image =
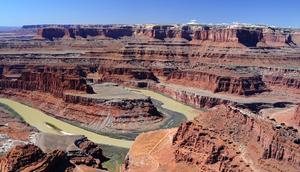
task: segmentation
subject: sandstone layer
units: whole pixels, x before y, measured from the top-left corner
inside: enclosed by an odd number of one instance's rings
[[[299,30],[256,25],[201,25],[197,24],[151,25],[144,25],[45,25],[25,26],[8,34],[0,32],[0,92],[2,96],[14,99],[42,110],[53,116],[93,130],[115,132],[133,131],[141,128],[156,129],[164,120],[164,116],[159,114],[149,98],[141,98],[119,89],[123,86],[150,89],[197,108],[218,108],[202,115],[193,121],[182,124],[179,128],[141,134],[129,153],[123,168],[127,171],[143,171],[147,169],[157,171],[229,171],[299,171],[299,136],[296,125],[282,119],[292,118],[298,122],[298,109],[290,113],[300,102],[299,78],[300,74],[300,43]],[[100,85],[109,82],[117,83],[118,89],[104,89]],[[75,158],[73,162],[88,161],[97,166],[96,162],[88,158],[84,160]],[[63,151],[55,154],[65,158]],[[96,148],[84,145],[90,151]],[[48,157],[48,153],[43,153],[43,157]],[[224,104],[231,107],[218,106]]]
[[[152,128],[152,125],[161,122],[163,118],[153,105],[151,99],[145,96],[139,96],[126,90],[114,85],[100,86],[90,83],[90,78],[87,78],[87,73],[91,70],[87,67],[61,67],[33,66],[13,66],[11,67],[4,67],[2,76],[0,82],[1,94],[8,96],[15,96],[15,98],[27,103],[26,98],[34,105],[56,117],[59,117],[68,121],[96,131],[103,130],[113,130],[117,132],[122,129],[127,130],[144,130],[139,126],[143,123],[145,128]],[[133,72],[136,77],[142,77],[143,73]],[[114,92],[115,96],[111,96]],[[124,96],[117,96],[119,94]]]
[[[292,40],[297,40],[297,35],[289,32],[283,32],[283,31],[270,28],[225,27],[223,26],[215,27],[208,26],[170,25],[159,25],[131,26],[121,25],[113,26],[115,25],[81,26],[48,25],[38,29],[37,33],[39,37],[51,40],[55,39],[64,38],[64,39],[73,38],[102,37],[115,39],[126,36],[131,38],[131,36],[152,38],[161,40],[166,39],[184,39],[190,41],[204,41],[221,42],[232,43],[232,45],[257,46],[257,44],[261,44],[269,46],[285,46],[297,44]]]
[[[20,145],[12,148],[8,154],[0,159],[0,167],[1,171],[5,172],[30,171],[39,171],[44,172],[51,171],[66,172],[73,171],[77,166],[82,165],[86,166],[93,167],[94,170],[99,169],[103,169],[101,164],[108,159],[103,156],[101,148],[97,145],[84,138],[75,141],[73,148],[69,148],[69,151],[55,150],[47,153],[43,152],[40,148],[36,146],[31,144],[25,145]]]
[[[297,125],[300,126],[300,106],[299,104],[294,113],[294,119]]]
[[[171,172],[173,168],[179,167],[183,169],[187,167],[191,171],[287,171],[298,171],[300,167],[299,164],[299,133],[291,128],[279,125],[269,120],[264,119],[254,114],[247,113],[232,107],[221,106],[210,111],[202,114],[193,121],[184,123],[175,131],[166,130],[149,133],[139,136],[129,152],[124,167],[125,171],[140,171],[145,168],[148,168],[152,171],[159,171],[163,169]],[[142,145],[145,144],[143,140],[151,136],[153,141],[143,148]],[[168,153],[164,154],[164,150],[168,150]]]

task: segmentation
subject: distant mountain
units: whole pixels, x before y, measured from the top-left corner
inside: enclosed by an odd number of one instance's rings
[[[12,26],[0,26],[0,31],[9,31],[19,29],[22,27]]]

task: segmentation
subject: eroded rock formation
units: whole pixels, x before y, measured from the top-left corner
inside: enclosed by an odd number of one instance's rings
[[[240,163],[235,159],[238,159],[235,149],[230,146],[219,136],[217,132],[214,132],[196,124],[193,122],[188,122],[181,125],[178,130],[174,137],[173,142],[177,147],[175,151],[175,162],[184,162],[188,164],[194,164],[199,166],[199,168],[205,168],[205,166],[212,166],[207,169],[218,171],[238,171],[240,164],[244,164],[245,162]]]
[[[72,27],[67,28],[63,27],[51,27],[47,28],[42,28],[37,30],[38,35],[42,37],[51,40],[61,38],[79,38],[96,37],[94,36],[102,37],[106,37],[115,39],[126,36],[132,36],[133,32],[132,27],[124,27],[110,28],[102,27],[104,28],[79,27],[76,28]]]
[[[21,145],[13,148],[5,157],[1,159],[1,171],[5,172],[22,171],[55,171],[53,170],[60,171],[70,171],[69,168],[73,168],[71,164],[68,161],[65,153],[61,151],[54,151],[48,154],[43,153],[41,149],[33,145]]]
[[[279,75],[265,75],[264,80],[264,81],[270,85],[274,86],[287,88],[298,89],[300,88],[300,79],[298,74],[294,74],[294,76],[286,76],[283,74]]]
[[[262,46],[268,46],[277,47],[288,46],[296,43],[292,41],[297,39],[297,35],[289,32],[284,32],[278,29],[268,28],[227,27],[221,26],[217,27],[209,26],[169,25],[156,25],[134,26],[111,25],[107,26],[103,25],[93,26],[68,26],[55,25],[51,26],[46,26],[38,29],[37,33],[39,37],[48,39],[50,40],[62,38],[76,38],[99,37],[105,37],[115,39],[127,36],[145,37],[163,40],[166,39],[177,39],[181,38],[190,41],[201,41],[224,42],[232,43],[231,45],[237,46],[242,45],[251,47]]]
[[[293,117],[294,121],[295,119],[296,125],[300,126],[300,104],[299,104],[294,113],[294,119]]]
[[[229,73],[220,69],[217,74],[212,72],[212,73],[201,71],[175,71],[170,74],[167,78],[166,82],[180,84],[182,85],[196,87],[202,89],[210,90],[213,92],[224,92],[232,94],[246,95],[250,95],[263,92],[267,90],[265,85],[260,76],[251,76],[243,74]]]
[[[288,123],[280,124],[273,121],[282,117],[286,109],[290,111],[299,101],[299,85],[300,63],[299,59],[300,47],[299,30],[262,26],[218,25],[212,26],[188,24],[184,25],[50,25],[26,26],[19,32],[10,33],[8,37],[0,37],[0,78],[1,96],[9,97],[42,110],[53,116],[93,130],[104,131],[130,131],[140,128],[155,128],[163,120],[163,116],[159,114],[149,98],[128,99],[127,92],[96,87],[104,82],[113,82],[124,86],[145,87],[197,108],[211,108],[221,104],[236,105],[241,109],[222,107],[183,125],[178,129],[158,131],[142,134],[129,152],[125,167],[126,171],[153,169],[162,171],[179,169],[183,171],[279,171],[284,167],[291,171],[299,171],[299,134]],[[100,167],[99,162],[90,157],[80,158],[75,156],[71,158],[73,164],[89,164],[93,167]],[[94,144],[79,145],[85,149],[84,153],[90,155],[100,151]],[[273,122],[265,118],[263,109],[267,110]],[[293,117],[298,121],[298,110]],[[253,109],[254,115],[248,110],[240,108]],[[129,98],[137,95],[129,94]]]
[[[82,69],[69,69],[68,71],[64,71],[67,69],[59,68],[46,68],[48,67],[42,68],[39,67],[31,69],[30,67],[19,73],[15,74],[14,73],[10,74],[10,73],[2,75],[3,76],[0,82],[0,88],[5,89],[13,88],[22,90],[39,91],[48,92],[58,97],[62,97],[64,90],[73,90],[86,91],[86,83],[85,79],[81,78],[82,73]],[[13,71],[8,71],[11,72]]]
[[[280,125],[251,113],[234,107],[219,106],[219,107],[202,114],[193,121],[184,123],[175,132],[171,131],[159,131],[139,136],[129,153],[124,167],[126,171],[137,171],[146,167],[158,172],[160,168],[155,168],[154,163],[159,167],[170,170],[174,167],[183,167],[189,166],[190,171],[280,171],[284,170],[291,171],[298,171],[300,167],[299,140],[299,133],[293,128]],[[140,144],[144,144],[143,140],[150,137],[146,135],[150,135],[154,138],[153,143],[149,144],[147,148],[142,148]],[[153,164],[152,168],[148,167],[149,164],[143,164],[143,159],[149,158],[148,162]],[[162,158],[156,158],[163,156],[164,149],[168,149],[168,153]],[[146,156],[147,150],[151,150],[151,154]],[[150,161],[151,157],[155,158]]]
[[[298,132],[286,127],[278,125],[262,118],[257,117],[249,113],[243,112],[234,108],[233,109],[221,107],[214,112],[208,113],[209,117],[200,117],[193,122],[189,122],[179,127],[178,132],[174,138],[174,144],[178,145],[177,154],[177,161],[197,162],[197,152],[203,152],[204,147],[200,144],[207,143],[204,136],[200,136],[202,132],[217,133],[223,140],[227,141],[227,144],[222,144],[226,147],[225,145],[235,144],[239,144],[242,157],[248,150],[249,154],[249,158],[253,158],[253,161],[257,161],[257,167],[259,167],[260,159],[262,159],[263,163],[269,164],[271,168],[279,168],[276,163],[272,164],[272,159],[278,161],[277,163],[284,163],[294,167],[294,169],[299,169],[299,151],[300,147],[297,141],[299,136]],[[211,152],[211,156],[218,152],[217,146],[209,149]],[[216,163],[217,162],[223,159],[215,159]],[[213,125],[213,121],[219,121]],[[199,160],[204,160],[198,156]],[[207,144],[207,146],[212,146],[211,144]],[[250,152],[256,152],[256,154]],[[208,140],[212,141],[213,139]]]
[[[19,68],[16,66],[5,67],[0,83],[1,93],[8,96],[13,96],[26,104],[26,99],[30,100],[34,105],[54,116],[62,118],[79,125],[79,124],[96,131],[103,130],[103,128],[113,129],[117,132],[121,127],[125,130],[142,130],[139,124],[143,123],[151,128],[152,124],[161,122],[163,118],[153,105],[151,99],[145,96],[136,96],[127,91],[116,86],[106,86],[100,87],[98,95],[92,85],[94,81],[86,76],[91,71],[90,67],[68,67],[60,66],[56,67],[40,66],[22,66]],[[140,80],[150,78],[155,79],[154,75],[150,72],[130,69],[130,70],[121,69],[120,71],[116,70],[112,73],[106,70],[103,73],[103,77],[97,77],[95,82],[114,81],[112,76],[116,75],[123,79],[122,83],[127,80],[123,76],[127,75],[133,79]],[[108,94],[113,92],[117,95],[115,97]],[[118,91],[122,96],[117,96]],[[108,81],[104,78],[109,76]]]
[[[103,169],[101,164],[108,159],[102,155],[102,150],[99,146],[85,138],[77,140],[76,141],[75,145],[78,146],[79,150],[71,150],[67,152],[60,150],[54,150],[45,154],[39,147],[30,144],[26,145],[20,145],[15,147],[11,149],[9,153],[5,156],[0,158],[0,166],[1,172],[9,172],[28,171],[32,171],[49,172],[53,171],[62,172],[66,172],[73,171],[77,165],[83,165],[95,168],[93,170],[99,169]]]

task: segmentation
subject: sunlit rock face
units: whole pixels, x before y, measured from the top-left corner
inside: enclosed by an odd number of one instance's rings
[[[75,26],[53,25],[38,28],[38,37],[51,40],[65,38],[65,39],[72,38],[102,37],[117,39],[124,37],[141,37],[152,38],[161,40],[168,39],[182,38],[188,41],[209,41],[222,43],[223,42],[230,42],[243,45],[249,47],[257,47],[259,42],[264,44],[262,45],[274,47],[287,46],[298,43],[298,33],[284,32],[280,30],[266,27],[265,28],[245,27],[236,27],[220,26],[216,27],[212,26],[171,25],[155,25],[149,26],[145,25],[135,26],[106,25]]]

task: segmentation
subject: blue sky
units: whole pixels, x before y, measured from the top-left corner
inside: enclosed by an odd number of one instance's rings
[[[279,26],[288,26],[300,28],[300,0],[1,0],[0,5],[0,26],[18,26],[28,24],[105,24],[120,23],[124,24],[143,23],[164,23],[168,24],[175,23],[185,23],[192,19],[196,19],[199,23],[229,23],[234,22],[257,23],[262,23]]]

